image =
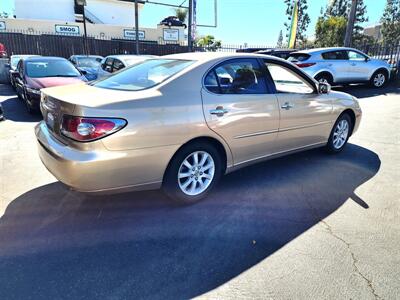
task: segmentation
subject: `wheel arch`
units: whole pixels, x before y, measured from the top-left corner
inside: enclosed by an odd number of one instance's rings
[[[351,126],[350,137],[352,134],[355,126],[356,120],[356,115],[354,111],[350,108],[348,108],[341,112],[341,114],[336,118],[339,119],[342,115],[346,114],[349,115],[352,122]]]
[[[381,71],[385,72],[387,77],[387,80],[389,80],[390,76],[390,72],[387,68],[383,67],[380,67],[378,68],[374,71],[370,77],[370,80],[372,80],[374,75],[378,72]]]
[[[335,83],[335,78],[331,71],[327,70],[323,70],[319,71],[319,72],[315,74],[313,78],[315,79],[319,76],[325,74],[326,74],[331,77],[333,83],[334,81]]]
[[[228,162],[232,159],[231,156],[229,148],[227,149],[225,145],[221,141],[214,137],[208,136],[199,136],[201,137],[196,137],[189,140],[180,146],[175,152],[170,159],[166,168],[163,175],[163,180],[164,182],[165,175],[170,166],[172,161],[179,151],[180,151],[185,147],[190,144],[197,142],[211,143],[221,155],[222,165],[223,167],[222,174],[226,174],[225,173],[228,167]]]

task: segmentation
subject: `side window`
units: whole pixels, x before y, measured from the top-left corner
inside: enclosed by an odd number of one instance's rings
[[[348,51],[348,54],[349,60],[356,61],[363,61],[367,58],[365,56],[357,52],[353,51]]]
[[[261,94],[268,93],[266,85],[265,75],[262,70],[257,60],[253,59],[234,59],[236,60],[231,60],[218,66],[208,73],[205,79],[205,86],[210,92],[225,94]]]
[[[113,64],[113,68],[112,72],[115,72],[124,68],[125,67],[123,63],[119,60],[115,59]]]
[[[107,58],[105,62],[102,67],[103,69],[104,70],[108,72],[112,72],[113,58]]]
[[[328,60],[346,60],[348,59],[346,51],[330,51],[332,52],[328,52],[322,53],[322,55],[323,59]]]
[[[270,73],[275,85],[276,89],[278,93],[285,93],[306,94],[310,94],[314,92],[314,88],[303,78],[295,72],[283,66],[276,64],[266,62],[266,65]]]

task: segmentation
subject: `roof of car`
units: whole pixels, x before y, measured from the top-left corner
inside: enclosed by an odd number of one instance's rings
[[[42,56],[36,56],[32,57],[29,57],[24,60],[27,61],[51,61],[62,60],[66,60],[65,58],[61,57]]]
[[[155,58],[158,56],[148,55],[133,55],[128,54],[124,55],[110,55],[105,58],[115,58],[120,60],[133,59],[151,58]]]
[[[265,54],[247,53],[238,53],[218,52],[189,52],[185,53],[175,54],[163,56],[162,58],[179,59],[188,60],[203,61],[203,62],[212,60],[220,58],[224,58],[229,59],[229,58],[248,57],[253,57],[264,58],[268,57],[272,59],[280,59],[275,57],[266,55]]]
[[[318,48],[303,50],[298,51],[295,53],[306,53],[310,54],[320,52],[333,51],[350,50],[354,50],[353,48],[343,47],[327,47],[325,48]]]
[[[78,55],[72,55],[71,57],[77,58],[92,57],[99,58],[103,58],[102,56],[98,55],[85,55],[82,54]]]

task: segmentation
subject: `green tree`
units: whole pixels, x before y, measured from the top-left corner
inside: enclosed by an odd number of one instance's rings
[[[350,0],[332,0],[328,6],[326,12],[326,17],[347,17],[349,11],[350,5]]]
[[[283,33],[281,29],[280,31],[276,47],[278,48],[282,48],[283,46]]]
[[[0,18],[8,18],[9,16],[9,14],[8,13],[3,11],[3,12],[0,13]]]
[[[343,46],[346,29],[347,21],[345,17],[331,17],[323,18],[325,17],[320,17],[317,22],[316,27],[316,31],[315,36],[316,40],[315,44],[319,47],[334,47]]]
[[[375,41],[373,37],[368,36],[363,33],[364,29],[363,23],[370,21],[369,20],[367,16],[367,6],[365,5],[364,0],[358,0],[356,10],[356,18],[354,23],[353,36],[353,46],[358,47],[356,46],[361,46],[365,44],[373,44]]]
[[[222,44],[223,43],[219,40],[215,40],[215,37],[211,35],[207,35],[200,38],[195,42],[198,47],[204,47],[206,51],[213,51],[213,52],[217,51],[217,49],[221,48]]]
[[[382,25],[382,30],[383,42],[386,44],[397,44],[400,39],[400,0],[387,0],[383,15],[381,19]]]
[[[186,21],[188,13],[188,10],[187,9],[179,8],[175,10],[175,14],[178,19],[182,22],[184,23]]]
[[[301,42],[303,45],[307,40],[306,36],[306,32],[308,27],[310,23],[310,18],[307,12],[308,7],[307,0],[294,0],[299,2],[298,3],[298,22],[297,29],[296,40]],[[294,2],[293,0],[283,0],[287,7],[286,12],[286,13],[288,20],[289,21],[284,23],[287,32],[286,37],[289,38],[290,32],[293,13],[294,7]]]

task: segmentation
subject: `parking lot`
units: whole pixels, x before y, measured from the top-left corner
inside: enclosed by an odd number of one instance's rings
[[[142,192],[92,198],[68,190],[47,171],[38,158],[33,128],[40,116],[29,116],[9,85],[0,85],[0,99],[7,119],[0,123],[0,293],[2,299],[133,299],[146,298],[171,299],[196,297],[214,299],[224,298],[273,299],[397,299],[400,294],[400,171],[400,86],[393,83],[382,89],[354,86],[339,89],[359,97],[363,113],[363,119],[359,130],[342,153],[336,156],[328,155],[317,149],[259,164],[228,175],[207,200],[189,207],[175,207],[160,191]]]

